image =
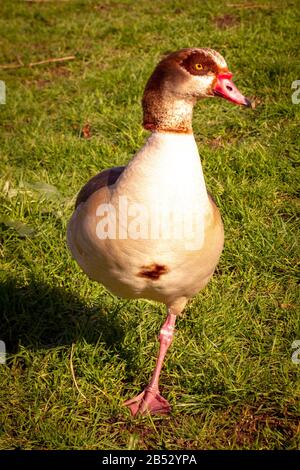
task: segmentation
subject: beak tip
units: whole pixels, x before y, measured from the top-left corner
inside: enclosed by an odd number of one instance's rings
[[[250,107],[252,107],[252,105],[251,101],[247,98],[245,98],[245,102],[244,105],[249,108]]]

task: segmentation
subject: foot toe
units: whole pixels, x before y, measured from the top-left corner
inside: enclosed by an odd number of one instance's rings
[[[166,399],[161,396],[158,392],[154,394],[146,391],[144,391],[136,397],[125,402],[124,405],[129,407],[129,408],[133,417],[137,414],[141,414],[141,415],[149,413],[152,414],[168,414],[171,409],[170,405]]]

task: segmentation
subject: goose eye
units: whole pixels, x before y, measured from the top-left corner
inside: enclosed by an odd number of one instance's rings
[[[199,71],[203,69],[203,68],[202,64],[198,63],[195,64],[195,69]]]

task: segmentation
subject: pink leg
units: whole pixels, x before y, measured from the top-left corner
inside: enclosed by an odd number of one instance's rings
[[[154,414],[157,413],[164,414],[170,412],[170,404],[159,394],[159,378],[165,355],[173,340],[176,317],[176,315],[169,313],[167,318],[160,331],[159,339],[160,343],[160,349],[155,369],[150,382],[143,392],[134,398],[126,401],[124,404],[130,408],[132,415],[150,413]]]

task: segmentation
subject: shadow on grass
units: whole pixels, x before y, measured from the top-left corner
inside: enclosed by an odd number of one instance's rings
[[[89,307],[76,295],[67,291],[63,288],[54,287],[34,281],[26,286],[18,286],[16,280],[12,278],[0,285],[0,339],[5,342],[8,355],[17,352],[20,344],[32,349],[51,348],[64,345],[69,345],[81,339],[85,339],[89,343],[95,343],[99,340],[105,342],[108,348],[113,348],[124,356],[129,353],[123,349],[122,344],[125,332],[120,313],[123,306],[118,300],[111,306],[99,304]]]

